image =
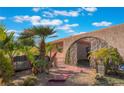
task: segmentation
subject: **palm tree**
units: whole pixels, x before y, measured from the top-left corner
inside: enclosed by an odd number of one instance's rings
[[[4,25],[0,24],[0,43],[3,39],[4,41],[6,37],[6,29]]]
[[[0,61],[0,77],[2,80],[1,79],[0,84],[4,84],[8,83],[11,79],[14,72],[13,67],[11,63],[11,61],[9,57],[7,56],[6,55],[5,51],[0,49],[0,58],[1,56]]]
[[[32,37],[36,39],[36,38],[40,39],[39,48],[41,58],[44,59],[45,58],[46,50],[45,52],[46,48],[45,50],[46,42],[45,44],[46,39],[52,37],[56,37],[54,34],[56,33],[55,28],[53,28],[46,26],[33,26],[32,28],[26,29],[25,30],[22,34],[21,32],[21,38],[24,38],[22,39],[27,38],[28,38]]]
[[[21,52],[23,52],[23,54],[27,55],[29,53],[27,52],[31,52],[30,51],[34,46],[35,48],[35,43],[33,39],[32,38],[28,38],[20,39],[21,38],[20,36],[17,40],[17,43],[20,47]]]
[[[0,61],[0,76],[2,77],[2,81],[5,83],[9,81],[13,74],[13,67],[10,59],[11,59],[9,55],[10,50],[9,52],[8,50],[8,47],[11,47],[9,46],[11,41],[12,44],[11,39],[12,41],[13,37],[14,33],[7,34],[7,31],[5,26],[0,24],[0,58],[1,56]]]
[[[5,47],[7,43],[8,45],[8,42],[12,40],[14,33],[7,34],[7,30],[5,26],[1,24],[0,25],[0,48],[3,49],[4,47],[4,45]]]
[[[16,46],[18,46],[14,40],[14,32],[12,32],[8,33],[6,27],[4,25],[0,25],[0,31],[2,39],[1,37],[0,40],[0,49],[4,50],[9,57],[10,57],[11,61],[12,62],[13,62],[13,58],[17,52],[18,47]]]

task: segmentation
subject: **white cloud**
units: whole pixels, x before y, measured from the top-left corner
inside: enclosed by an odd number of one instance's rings
[[[31,9],[35,12],[39,12],[41,8],[36,7],[36,8]]]
[[[17,22],[21,23],[26,21],[27,22],[31,22],[33,26],[34,25],[50,25],[53,26],[51,25],[55,26],[60,25],[64,22],[62,20],[56,19],[51,19],[53,20],[47,19],[43,19],[39,16],[31,16],[25,15],[27,16],[16,16],[14,17],[15,21],[16,22]]]
[[[108,26],[112,25],[112,22],[102,21],[100,22],[95,22],[91,24],[94,26],[98,26],[96,27],[103,26]]]
[[[14,21],[17,22],[21,23],[25,21],[29,21],[30,19],[31,18],[27,15],[23,16],[14,16]]]
[[[44,18],[45,17],[50,17],[51,18],[55,16],[50,12],[46,11],[45,11],[43,13]]]
[[[64,33],[76,34],[76,32],[71,28],[79,26],[79,24],[65,24],[65,25],[57,27],[56,29],[58,30],[62,30],[66,32]]]
[[[76,17],[80,15],[83,15],[84,17],[84,11],[86,11],[88,15],[93,15],[91,14],[97,11],[97,8],[93,7],[81,7],[83,8],[78,8],[75,10],[54,10],[50,8],[47,9],[47,11],[43,11],[43,17],[50,17],[50,18],[58,16],[65,16],[72,17]]]
[[[68,23],[70,21],[68,19],[64,19],[64,22]]]
[[[84,7],[83,9],[88,12],[93,12],[97,11],[97,8],[93,7],[85,7],[87,8]]]
[[[41,21],[41,17],[39,16],[33,16],[29,18],[31,19],[30,20],[33,25],[39,25],[40,21]]]
[[[69,10],[71,11],[61,10],[55,10],[49,9],[48,11],[44,11],[43,14],[44,17],[48,17],[61,16],[65,16],[72,17],[76,17],[80,15],[80,11],[76,10],[75,11]]]
[[[46,25],[57,26],[62,24],[64,22],[58,19],[52,19],[54,20],[46,19],[42,19],[40,23],[42,25]]]
[[[68,24],[65,26],[72,27],[76,27],[80,25],[76,23],[74,24]]]
[[[76,27],[80,25],[78,24],[68,24],[61,26],[57,27],[57,29],[62,30],[71,30],[71,27]]]
[[[65,25],[61,26],[60,26],[55,29],[63,30],[67,30],[71,29],[69,26]]]
[[[0,20],[5,20],[6,18],[7,17],[0,16]]]
[[[59,16],[57,15],[65,16],[69,16],[76,17],[80,14],[79,13],[78,11],[63,11],[65,10],[61,11],[56,10],[52,13],[54,13],[54,15]]]
[[[22,22],[28,21],[32,23],[34,25],[38,24],[40,22],[41,18],[40,16],[30,16],[27,15],[23,16],[15,16],[14,19],[15,22],[24,23]]]

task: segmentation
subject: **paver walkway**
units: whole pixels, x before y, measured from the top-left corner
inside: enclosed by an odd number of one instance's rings
[[[70,78],[74,78],[75,79],[80,83],[82,83],[83,86],[83,82],[78,81],[78,79],[81,79],[81,81],[85,80],[85,85],[87,81],[88,83],[90,79],[91,81],[95,79],[95,74],[92,72],[94,71],[89,68],[81,67],[66,65],[62,65],[60,66],[57,68],[51,69],[50,71],[50,75],[51,73],[53,77],[50,78],[50,83],[49,81],[47,85],[55,86],[55,85],[59,86],[57,85],[63,85],[61,86],[66,85],[73,85],[73,82],[69,83],[71,82],[68,82]],[[80,75],[84,74],[83,75],[83,76]]]
[[[37,76],[38,80],[38,83],[35,85],[42,86],[65,86],[80,85],[93,85],[95,81],[95,74],[93,70],[89,68],[81,67],[67,65],[63,64],[65,65],[61,65],[57,68],[54,68],[50,69],[50,73],[48,74],[43,74],[45,73],[40,74]],[[32,75],[30,69],[29,71],[25,71],[17,73],[15,77],[14,75],[15,78],[13,78],[14,82],[22,82],[24,78],[25,78]]]

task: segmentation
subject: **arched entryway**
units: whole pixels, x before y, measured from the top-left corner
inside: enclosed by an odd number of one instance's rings
[[[105,48],[110,47],[106,41],[102,39],[95,37],[89,36],[87,37],[83,37],[77,40],[76,40],[71,44],[66,53],[65,62],[67,64],[80,66],[84,66],[89,67],[90,65],[89,58],[88,60],[89,53],[90,51],[94,51],[99,49],[102,48],[107,47]]]

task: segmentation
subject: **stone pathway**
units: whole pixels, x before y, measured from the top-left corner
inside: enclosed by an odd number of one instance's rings
[[[94,71],[95,70],[92,70],[89,68],[80,67],[67,65],[62,65],[57,68],[54,68],[50,69],[50,73],[48,74],[42,73],[44,74],[38,74],[40,75],[36,76],[38,80],[38,83],[35,85],[40,86],[65,86],[80,85],[93,85],[95,81],[95,75],[96,75]],[[17,83],[16,85],[18,85],[18,82],[20,83],[21,82],[22,84],[23,79],[27,77],[32,76],[31,71],[23,71],[25,72],[20,72],[15,75],[17,76],[14,76],[13,81],[13,82]]]
[[[63,86],[68,85],[76,85],[72,83],[74,82],[73,81],[74,79],[78,81],[77,83],[77,86],[79,81],[79,86],[80,84],[81,83],[82,83],[82,86],[84,82],[81,82],[80,83],[80,79],[81,81],[84,80],[85,81],[85,85],[87,81],[89,83],[91,83],[95,81],[95,76],[94,71],[89,68],[80,67],[67,65],[61,65],[63,66],[59,66],[59,68],[55,69],[51,69],[50,74],[54,75],[53,76],[50,80],[53,82],[48,82],[47,86],[48,85],[53,86],[59,85]],[[71,79],[72,81],[70,84]],[[81,76],[82,75],[84,76]],[[90,79],[90,82],[89,81]]]

